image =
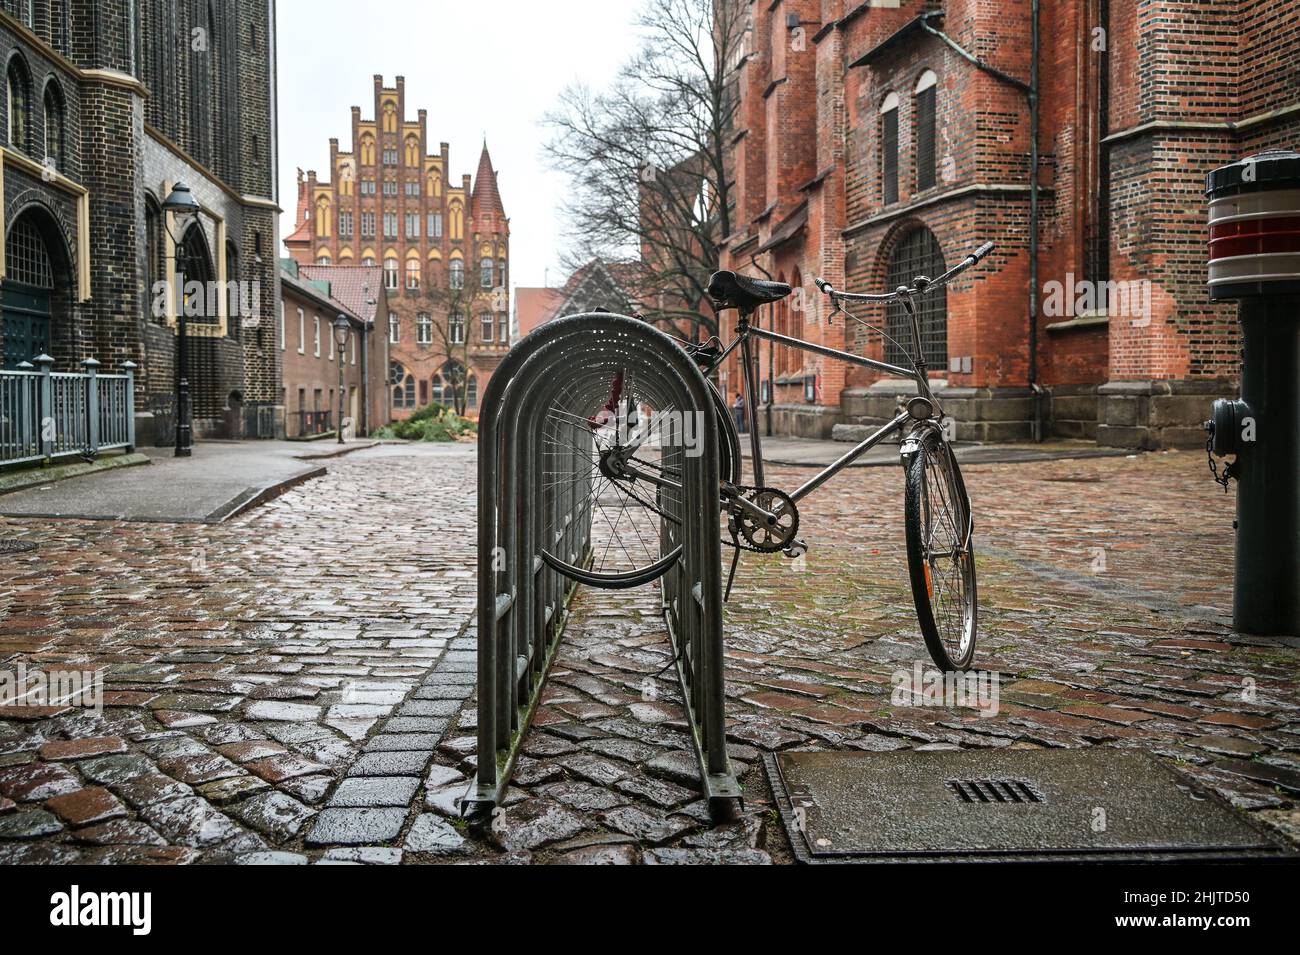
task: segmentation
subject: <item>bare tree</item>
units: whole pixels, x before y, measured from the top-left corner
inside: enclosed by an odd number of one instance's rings
[[[501,289],[485,290],[472,285],[471,276],[466,275],[460,288],[438,288],[430,294],[440,305],[446,316],[445,322],[434,316],[432,324],[435,350],[442,358],[443,377],[451,389],[452,408],[458,415],[465,416],[467,409],[468,374],[470,366],[469,355],[469,342],[473,330],[474,310],[481,302],[501,294]],[[459,321],[458,334],[454,323],[458,315]]]
[[[641,273],[634,292],[648,321],[677,326],[686,322],[695,338],[702,327],[716,334],[716,320],[702,311],[709,275],[717,268],[721,244],[732,233],[729,143],[737,102],[734,76],[743,60],[749,26],[748,5],[738,0],[653,0],[637,22],[643,31],[642,44],[606,90],[594,93],[582,85],[568,87],[545,121],[552,133],[545,149],[551,166],[569,175],[573,186],[565,209],[570,243],[568,262],[638,260]]]

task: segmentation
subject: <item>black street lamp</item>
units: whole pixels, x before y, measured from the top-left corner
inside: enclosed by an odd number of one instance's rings
[[[339,384],[339,411],[336,431],[339,445],[344,443],[343,428],[345,401],[344,366],[346,345],[350,331],[350,324],[348,319],[344,314],[339,314],[333,323],[334,329],[334,338],[337,345]]]
[[[186,264],[186,255],[183,241],[189,227],[197,220],[201,208],[185,184],[177,182],[163,203],[164,225],[173,243],[175,271],[178,289],[175,300],[177,312],[178,344],[176,375],[176,427],[175,457],[187,457],[192,455],[192,414],[190,388],[188,378],[187,321],[184,297],[184,275]],[[167,224],[167,213],[171,213],[171,225]]]

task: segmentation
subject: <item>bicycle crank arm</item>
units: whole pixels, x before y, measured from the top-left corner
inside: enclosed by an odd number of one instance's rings
[[[731,498],[729,505],[743,511],[752,517],[764,523],[774,523],[777,519],[779,512],[769,512],[759,507],[754,503],[738,496]]]

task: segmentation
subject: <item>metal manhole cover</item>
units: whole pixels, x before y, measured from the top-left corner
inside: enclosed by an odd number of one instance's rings
[[[1064,750],[973,750],[930,752],[787,752],[767,755],[767,768],[796,856],[805,862],[854,862],[992,860],[1130,860],[1259,858],[1290,854],[1281,844],[1212,795],[1200,790],[1145,754],[1130,750],[1092,748]]]
[[[0,539],[0,554],[13,554],[29,552],[36,549],[36,543],[28,541],[9,539]]]

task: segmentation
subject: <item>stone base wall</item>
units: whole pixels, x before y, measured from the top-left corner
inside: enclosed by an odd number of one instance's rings
[[[773,434],[784,436],[826,440],[831,438],[833,429],[841,419],[840,408],[809,404],[778,404],[771,407]],[[766,427],[767,406],[759,406],[757,420],[760,428]]]
[[[955,438],[960,441],[989,442],[1030,441],[1033,436],[1034,395],[1028,388],[968,388],[950,387],[939,380],[931,384],[935,395],[956,425]],[[834,437],[839,440],[861,440],[873,429],[893,419],[904,401],[916,393],[911,382],[890,379],[878,382],[866,388],[848,389],[841,394],[843,419],[834,429]],[[1046,406],[1046,397],[1038,399]]]
[[[1095,385],[1060,385],[1049,388],[1048,415],[1045,430],[1048,436],[1056,438],[1087,440],[1095,440],[1097,436],[1098,416],[1098,397]]]
[[[1181,381],[1156,380],[1152,381],[1111,381],[1097,387],[1097,419],[1096,440],[1099,445],[1150,450],[1165,448],[1190,448],[1204,445],[1206,438],[1202,425],[1210,416],[1211,405],[1217,397],[1236,397],[1238,388],[1230,382],[1209,380]]]

